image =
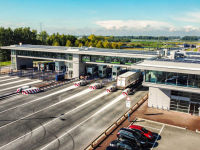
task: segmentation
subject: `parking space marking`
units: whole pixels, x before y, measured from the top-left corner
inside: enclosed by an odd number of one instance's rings
[[[161,129],[155,128],[148,126],[137,124],[134,123],[134,125],[136,125],[145,127],[150,128],[155,130],[159,130]]]
[[[10,82],[5,84],[1,84],[0,86],[3,86],[16,83],[29,80],[31,79],[22,79],[24,80],[13,81],[15,82]]]
[[[165,124],[164,124],[161,129],[153,145],[151,149],[152,150],[153,150],[154,146],[157,141],[159,136],[160,136],[161,133],[164,128]]]
[[[43,81],[38,80],[37,81],[29,82],[28,83],[15,86],[9,87],[10,88],[1,89],[0,92],[7,90],[13,89],[14,88],[18,88],[23,86],[27,86],[25,85],[29,84],[27,85],[35,83],[41,82]]]
[[[5,80],[1,80],[0,82],[2,82],[15,79],[20,77],[12,77],[14,78],[10,78]]]

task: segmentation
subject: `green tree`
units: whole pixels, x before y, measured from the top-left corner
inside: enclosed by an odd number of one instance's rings
[[[66,45],[68,47],[69,47],[73,46],[70,40],[67,40]]]
[[[118,44],[115,42],[112,43],[112,48],[114,49],[118,49]]]
[[[53,46],[60,46],[59,42],[55,41],[53,44]]]
[[[105,48],[111,48],[111,44],[107,41],[103,42],[104,49]]]
[[[91,47],[95,47],[93,42],[92,41],[88,43],[88,47],[93,46]]]
[[[96,46],[98,48],[103,48],[103,46],[102,41],[99,41]]]
[[[86,41],[85,44],[85,46],[88,46],[89,42],[90,41]]]
[[[118,42],[118,46],[119,50],[120,48],[123,44],[120,42]]]
[[[81,43],[79,43],[78,47],[82,47],[84,45]]]
[[[80,42],[81,41],[77,40],[75,41],[75,45],[73,46],[78,47]]]

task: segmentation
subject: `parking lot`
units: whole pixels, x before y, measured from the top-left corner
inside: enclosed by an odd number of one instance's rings
[[[22,95],[23,94],[12,95],[0,101],[0,149],[4,150],[7,149],[11,150],[20,149],[48,149],[70,150],[74,149],[79,150],[83,149],[93,140],[125,112],[129,109],[125,105],[126,97],[122,96],[122,91],[118,90],[114,92],[107,93],[105,88],[115,83],[113,82],[108,83],[100,89],[90,90],[89,87],[90,83],[85,86],[75,87],[73,81],[60,86],[55,87],[36,94]],[[15,91],[19,87],[23,85],[29,85],[36,86],[47,83],[40,80],[34,79],[28,79],[24,77],[19,78],[14,76],[10,77],[6,75],[0,75],[0,93],[5,93]],[[138,100],[147,93],[148,89],[149,88],[141,87],[130,96],[132,104],[137,103]]]
[[[190,131],[185,128],[174,126],[167,124],[157,122],[140,118],[138,118],[131,124],[138,125],[145,127],[148,130],[152,131],[154,135],[154,137],[152,141],[149,141],[149,145],[147,147],[143,147],[143,150],[147,150],[151,149],[162,150],[197,150],[200,145],[199,138],[200,140],[200,133],[195,133],[197,132]]]

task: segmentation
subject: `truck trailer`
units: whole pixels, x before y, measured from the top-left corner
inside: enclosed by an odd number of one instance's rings
[[[117,89],[125,89],[125,88],[130,86],[130,85],[134,84],[139,80],[141,72],[140,70],[133,70],[129,71],[117,77]]]

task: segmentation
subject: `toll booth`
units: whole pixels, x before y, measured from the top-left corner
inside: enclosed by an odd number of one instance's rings
[[[99,77],[103,77],[101,78],[106,77],[106,75],[107,65],[99,65],[98,68],[98,73]]]
[[[112,69],[112,78],[117,79],[117,76],[121,75],[120,74],[121,67],[117,66],[114,66]]]

